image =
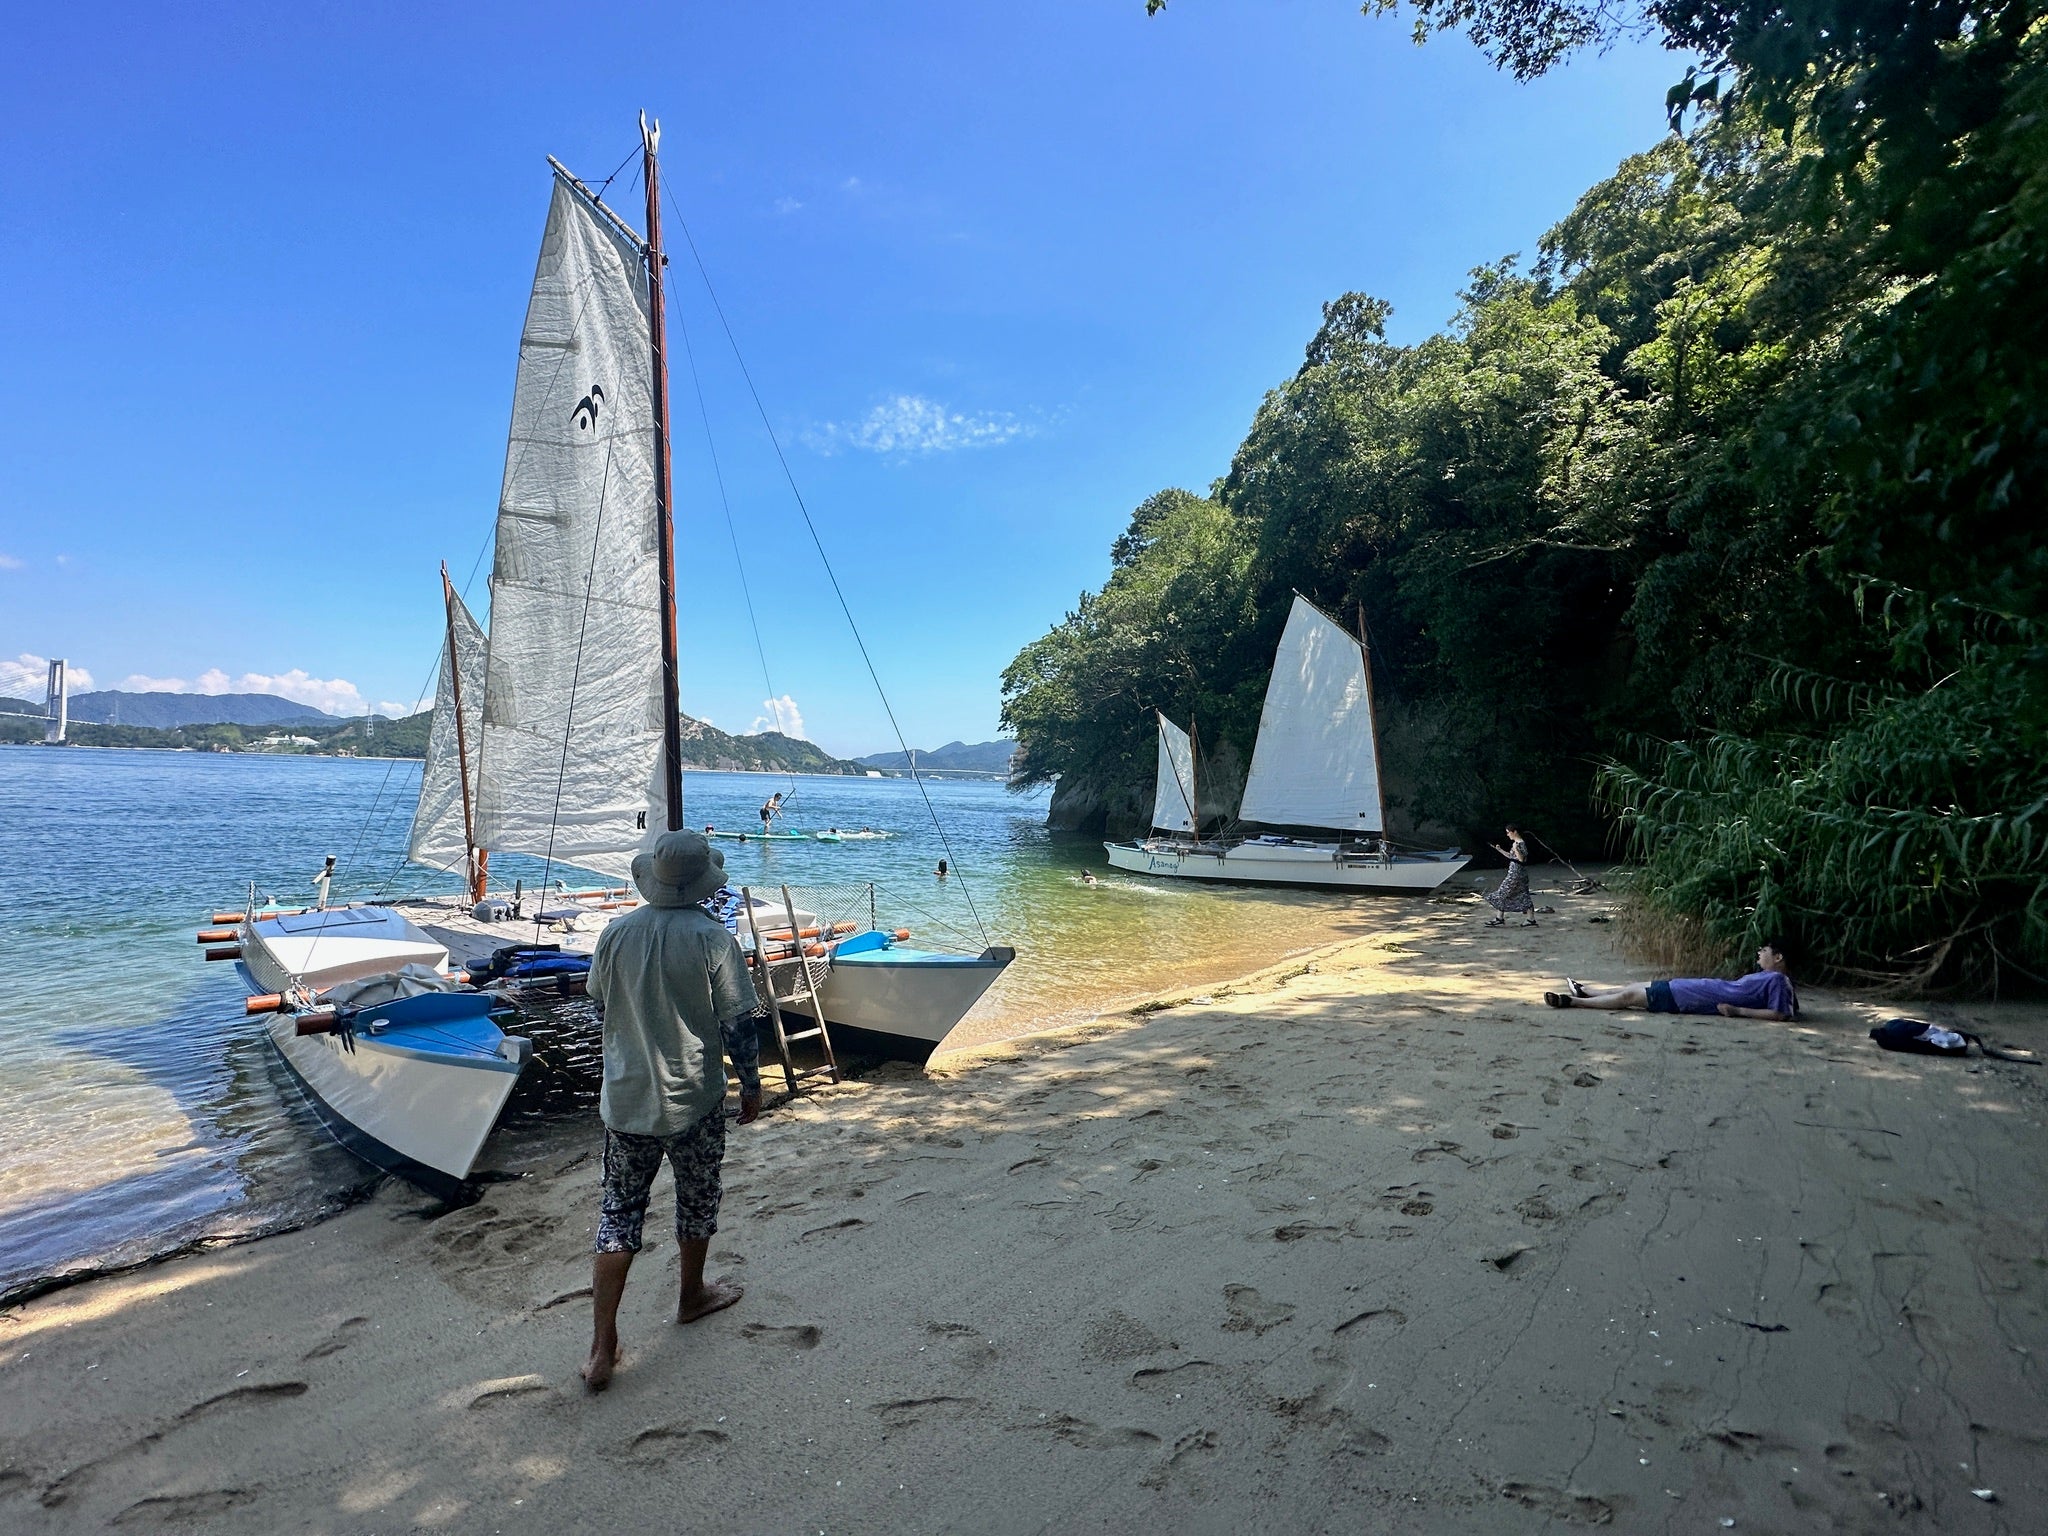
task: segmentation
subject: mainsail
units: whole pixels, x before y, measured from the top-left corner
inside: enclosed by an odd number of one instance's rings
[[[469,853],[462,776],[465,743],[468,748],[469,795],[474,798],[477,786],[475,744],[479,741],[485,678],[486,642],[482,631],[461,601],[452,592],[447,595],[449,639],[444,643],[418,801],[408,841],[408,859],[445,870],[466,866]],[[458,693],[461,713],[460,728],[457,722]]]
[[[658,805],[662,702],[649,303],[644,259],[639,240],[558,171],[520,348],[511,427],[496,533],[487,675],[483,699],[476,834],[479,847],[544,856],[620,878],[628,874],[633,853],[666,822]]]
[[[1179,832],[1192,832],[1196,830],[1194,756],[1189,734],[1158,713],[1158,763],[1152,827]]]
[[[1277,651],[1240,812],[1241,820],[1279,826],[1310,826],[1374,833],[1384,832],[1379,769],[1365,654],[1361,643],[1297,593]]]

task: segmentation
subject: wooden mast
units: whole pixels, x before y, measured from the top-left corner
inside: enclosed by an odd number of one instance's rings
[[[1380,747],[1377,724],[1376,700],[1372,680],[1372,669],[1362,599],[1357,606],[1358,641],[1363,661],[1369,716],[1373,739],[1376,796],[1378,800],[1379,820],[1378,835],[1383,839],[1388,837],[1383,778],[1383,765],[1380,758]]]
[[[483,902],[486,895],[488,851],[476,847],[470,775],[462,694],[461,658],[459,654],[455,614],[458,599],[449,577],[446,563],[441,563],[441,574],[444,590],[444,609],[464,820],[471,904]]]
[[[669,428],[668,374],[665,353],[664,272],[666,262],[662,249],[658,170],[659,123],[650,126],[643,110],[640,116],[648,232],[644,249],[648,280],[654,425],[654,463],[662,657],[663,724],[663,776],[668,831],[682,829],[683,818],[677,618],[674,591],[674,549]]]

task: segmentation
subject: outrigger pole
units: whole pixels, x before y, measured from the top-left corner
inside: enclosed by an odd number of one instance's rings
[[[455,614],[458,600],[444,560],[441,565],[449,662],[468,864],[467,871],[471,904],[481,903],[486,897],[488,851],[477,848],[475,836],[470,773],[462,695],[461,660],[458,648]]]
[[[656,520],[660,601],[663,705],[663,772],[667,830],[680,830],[683,822],[677,618],[674,591],[674,548],[669,428],[668,374],[665,350],[664,271],[666,260],[662,250],[658,161],[659,123],[649,124],[644,110],[640,115],[648,229],[644,249],[648,280],[653,403],[655,422],[654,453]]]

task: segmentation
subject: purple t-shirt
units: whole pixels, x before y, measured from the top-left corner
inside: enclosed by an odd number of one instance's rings
[[[1790,980],[1783,972],[1758,971],[1732,981],[1713,979],[1674,979],[1669,983],[1676,1010],[1686,1014],[1715,1014],[1719,1004],[1726,1003],[1739,1007],[1772,1010],[1791,1018],[1796,1009],[1796,996]]]

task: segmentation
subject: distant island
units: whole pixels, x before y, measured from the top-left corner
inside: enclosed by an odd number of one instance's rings
[[[73,696],[70,709],[70,742],[81,746],[298,755],[412,759],[423,758],[431,721],[430,710],[396,720],[378,716],[340,718],[269,694],[199,695],[108,691]],[[681,731],[687,769],[865,776],[873,770],[863,764],[831,756],[811,742],[772,732],[737,737],[685,714]],[[25,700],[0,697],[0,746],[41,743],[44,732],[43,706]]]
[[[231,693],[216,695],[108,690],[71,695],[68,714],[72,725],[103,724],[169,729],[194,725],[229,724],[244,726],[293,725],[332,725],[337,718],[314,707],[269,694]]]
[[[957,740],[928,751],[913,749],[919,773],[937,773],[953,776],[1007,777],[1017,745],[1015,740],[999,740],[970,745]],[[856,760],[861,766],[891,773],[907,773],[911,764],[903,751],[870,754]]]

